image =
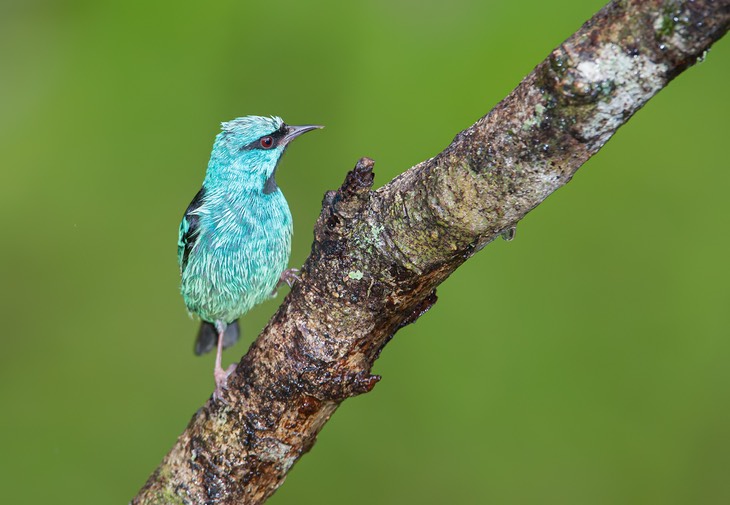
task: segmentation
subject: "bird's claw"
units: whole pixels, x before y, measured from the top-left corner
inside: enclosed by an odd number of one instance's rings
[[[283,271],[280,276],[279,280],[275,289],[271,292],[271,297],[275,297],[278,292],[278,288],[284,283],[288,285],[290,289],[293,287],[294,283],[301,280],[297,274],[300,272],[299,269],[294,268],[290,268]]]
[[[285,283],[291,288],[295,282],[301,281],[300,277],[297,274],[301,271],[296,268],[290,268],[285,270],[284,270],[280,276],[279,284]]]
[[[228,383],[227,385],[228,377],[236,370],[236,363],[230,365],[227,369],[218,368],[214,371],[214,375],[216,386],[213,395],[214,400],[218,401],[222,401],[223,403],[227,403],[224,398],[224,391],[228,389]]]

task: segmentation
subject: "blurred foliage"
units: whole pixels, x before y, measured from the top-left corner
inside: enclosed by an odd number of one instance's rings
[[[176,236],[180,216],[200,185],[218,123],[245,114],[278,114],[291,123],[321,123],[328,128],[297,143],[285,157],[278,178],[296,217],[292,266],[304,261],[324,190],[337,187],[360,155],[376,159],[377,185],[436,152],[508,93],[526,73],[602,5],[602,1],[518,2],[436,1],[308,2],[4,1],[0,6],[0,214],[2,221],[0,306],[5,324],[0,359],[1,443],[0,478],[4,503],[125,503],[134,495],[213,388],[213,357],[197,358],[191,353],[196,324],[189,320],[177,291]],[[346,402],[270,503],[365,504],[440,503],[577,504],[730,504],[729,301],[730,217],[728,143],[730,39],[717,43],[704,62],[682,75],[638,113],[576,177],[522,222],[513,243],[495,242],[461,268],[439,291],[440,301],[429,314],[397,335],[375,367],[384,378],[372,393]],[[236,361],[276,308],[273,301],[257,308],[243,320],[244,342],[227,353],[226,361]]]

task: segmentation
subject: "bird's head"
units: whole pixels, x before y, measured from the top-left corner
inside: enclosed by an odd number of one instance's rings
[[[275,173],[278,163],[288,144],[299,135],[323,127],[316,125],[294,126],[285,124],[280,117],[246,116],[222,123],[222,131],[216,138],[206,176],[206,183],[213,183],[234,178],[240,181],[244,181],[254,189],[267,194],[276,191]]]

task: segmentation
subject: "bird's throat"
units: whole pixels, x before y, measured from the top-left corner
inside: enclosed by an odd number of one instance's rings
[[[266,180],[263,189],[263,194],[270,194],[278,189],[275,178],[276,172],[276,168]]]

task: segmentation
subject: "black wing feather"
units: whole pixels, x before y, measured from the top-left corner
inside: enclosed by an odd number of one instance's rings
[[[189,255],[195,244],[195,237],[197,236],[199,225],[199,215],[195,212],[203,205],[205,193],[205,188],[201,188],[189,205],[182,219],[179,232],[178,251],[178,259],[181,271],[184,271],[188,261]]]

